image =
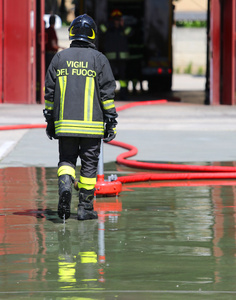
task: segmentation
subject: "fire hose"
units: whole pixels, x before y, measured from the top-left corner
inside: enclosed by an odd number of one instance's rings
[[[236,179],[236,167],[214,166],[197,166],[189,165],[173,164],[151,163],[142,162],[134,160],[126,160],[126,158],[136,155],[138,151],[136,147],[117,141],[112,141],[108,143],[114,146],[118,146],[129,150],[130,151],[121,154],[117,157],[116,161],[118,164],[127,166],[133,168],[153,170],[178,171],[185,171],[189,173],[145,173],[141,174],[118,177],[117,180],[123,183],[146,181],[171,180],[180,180],[203,179]]]
[[[133,157],[138,153],[138,149],[134,146],[121,142],[113,140],[114,141],[109,142],[110,145],[117,146],[125,149],[129,151],[121,154],[115,159],[118,164],[127,166],[131,168],[135,168],[149,170],[154,170],[177,171],[180,173],[146,173],[124,176],[119,177],[113,182],[120,183],[129,183],[133,182],[154,181],[170,181],[175,180],[212,179],[236,179],[236,167],[222,166],[212,166],[190,165],[175,164],[155,163],[143,162],[135,160],[127,160],[127,158]],[[18,125],[10,125],[0,126],[0,130],[32,129],[41,128],[46,128],[46,124],[22,124]],[[117,108],[117,111],[120,111],[131,108],[135,106],[146,105],[152,105],[166,103],[168,100],[155,100],[153,101],[145,101],[135,102],[129,103]],[[104,175],[99,174],[98,177],[98,182],[104,181]],[[116,193],[118,193],[115,187]],[[109,194],[109,190],[107,193]]]

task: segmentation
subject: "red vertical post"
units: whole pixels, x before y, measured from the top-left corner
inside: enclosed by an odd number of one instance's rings
[[[36,82],[37,80],[36,87],[36,101],[39,103],[44,103],[44,91],[45,69],[45,26],[43,18],[44,14],[45,6],[45,0],[37,0],[37,4],[36,9],[37,13],[36,20],[36,36],[37,34],[36,41]]]
[[[220,44],[221,30],[221,13],[220,0],[210,0],[210,19],[211,17],[210,24],[210,104],[212,105],[216,105],[220,104],[220,64],[221,48]]]
[[[41,0],[40,4],[41,12],[40,16],[41,20],[41,84],[40,88],[41,90],[41,103],[44,103],[44,90],[45,72],[45,26],[43,18],[45,11],[45,1],[43,0]]]
[[[0,103],[2,103],[3,99],[3,7],[4,1],[2,0],[0,0]]]
[[[235,55],[236,25],[235,18],[236,0],[222,0],[223,18],[222,47],[222,104],[231,105],[236,104],[235,97],[235,70],[236,72],[235,63]]]
[[[3,47],[4,54],[3,65],[3,86],[4,94],[3,103],[35,103],[35,82],[36,84],[35,75],[35,36],[36,0],[14,1],[16,0],[3,0],[4,4],[3,17],[4,36]]]
[[[28,39],[30,52],[29,55],[30,59],[29,64],[29,72],[28,83],[30,88],[28,90],[28,103],[36,103],[36,12],[37,14],[36,7],[36,1],[38,0],[30,0],[30,2],[29,10],[30,15],[29,38]]]

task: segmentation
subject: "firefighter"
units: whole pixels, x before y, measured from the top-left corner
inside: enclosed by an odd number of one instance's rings
[[[127,66],[127,75],[128,77],[131,81],[133,85],[133,94],[136,94],[137,90],[136,91],[136,86],[138,82],[140,83],[140,87],[141,91],[143,91],[142,80],[142,64],[144,57],[144,43],[142,39],[143,34],[142,31],[142,25],[141,23],[138,19],[137,21],[133,28],[132,29],[132,35],[129,40],[129,60]]]
[[[49,19],[49,23],[50,25],[49,27],[45,29],[45,71],[47,71],[47,69],[53,57],[57,52],[59,48],[58,44],[58,40],[57,35],[55,29],[55,25],[56,19],[55,15],[51,15]]]
[[[81,160],[81,167],[79,180],[74,187],[79,190],[79,202],[77,216],[78,220],[97,219],[97,212],[94,211],[93,202],[96,180],[96,175],[101,141],[102,137],[106,143],[115,138],[116,134],[117,115],[114,103],[115,89],[116,86],[112,71],[108,60],[102,53],[96,50],[95,42],[97,34],[97,27],[93,19],[89,16],[85,14],[79,16],[73,20],[69,28],[69,38],[72,42],[69,48],[57,53],[52,60],[47,72],[45,82],[45,105],[44,114],[47,124],[46,133],[50,139],[54,138],[59,139],[59,149],[58,178],[59,193],[58,212],[59,217],[67,219],[70,215],[70,208],[72,193],[72,184],[75,183],[75,170],[78,156]]]
[[[110,22],[108,26],[101,24],[99,28],[101,32],[101,46],[106,56],[109,60],[111,65],[112,70],[116,80],[118,80],[120,84],[120,100],[126,100],[127,98],[128,90],[127,85],[128,83],[126,74],[127,62],[129,58],[129,54],[128,39],[132,32],[132,28],[124,26],[124,21],[122,12],[118,9],[114,9],[111,13],[110,18]]]

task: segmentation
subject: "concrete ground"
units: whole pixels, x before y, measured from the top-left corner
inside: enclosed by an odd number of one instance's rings
[[[197,162],[210,161],[236,161],[236,107],[232,106],[206,106],[201,104],[176,102],[168,102],[164,104],[138,106],[119,112],[119,117],[118,132],[116,140],[131,144],[137,147],[139,151],[134,159],[149,161]],[[46,137],[45,129],[27,129],[23,130],[14,130],[0,131],[0,167],[3,168],[15,166],[38,166],[53,167],[57,166],[58,156],[57,141],[51,141]],[[45,124],[42,112],[44,105],[24,105],[2,104],[0,111],[0,125],[27,124]],[[116,160],[117,155],[126,150],[105,144],[104,149],[104,163]],[[127,102],[116,101],[117,107],[127,104]]]
[[[57,205],[58,201],[56,168],[58,157],[56,141],[51,141],[46,137],[45,129],[0,131],[1,219],[1,270],[0,299],[68,299],[68,297],[104,300],[113,299],[167,299],[193,299],[222,300],[235,299],[235,205],[236,201],[235,180],[187,181],[164,181],[124,184],[119,197],[97,197],[95,208],[98,212],[98,219],[82,222],[77,221],[78,194],[73,190],[71,217],[64,222],[57,217]],[[201,163],[208,161],[223,161],[222,165],[233,165],[227,161],[236,161],[235,145],[236,117],[236,106],[205,106],[199,103],[181,102],[168,102],[161,104],[138,106],[119,112],[119,120],[117,140],[137,146],[139,153],[134,159],[148,161],[179,161]],[[16,105],[2,104],[0,108],[0,125],[19,124],[45,124],[42,113],[43,105]],[[105,162],[114,162],[118,154],[125,150],[105,144]],[[111,171],[119,176],[136,170],[111,164],[105,166],[105,176]],[[129,103],[116,101],[116,107]],[[195,91],[196,101],[200,94]],[[179,95],[186,94],[178,90]],[[192,95],[192,91],[187,91],[188,95]]]

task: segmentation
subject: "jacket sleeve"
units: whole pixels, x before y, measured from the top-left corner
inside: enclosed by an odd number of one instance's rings
[[[45,97],[44,95],[45,103],[45,109],[49,110],[53,110],[54,106],[54,96],[56,80],[57,76],[56,75],[57,69],[58,55],[55,55],[52,60],[48,68],[45,79]]]
[[[100,71],[98,75],[98,79],[100,91],[101,101],[104,117],[106,123],[109,119],[115,119],[119,116],[116,112],[114,101],[116,84],[115,81],[108,59],[103,55],[101,55],[100,58]]]

